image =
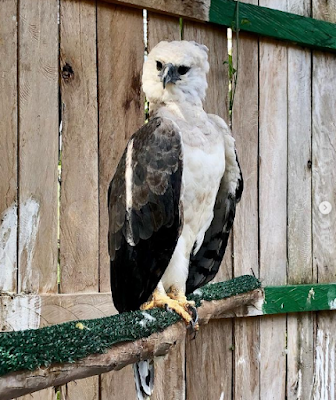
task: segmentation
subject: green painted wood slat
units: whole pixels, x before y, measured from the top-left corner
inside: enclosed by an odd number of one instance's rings
[[[237,21],[239,30],[287,41],[293,42],[299,45],[311,47],[317,49],[336,52],[336,24],[323,21],[286,12],[279,11],[264,7],[230,0],[212,0],[209,12],[209,20],[210,22],[230,27],[235,31],[237,28]]]
[[[233,0],[163,0],[105,0],[106,2],[124,5],[128,7],[143,8],[160,13],[177,16],[196,21],[209,22],[236,29],[237,21],[237,16],[236,12],[238,9],[238,24],[240,30],[293,43],[298,45],[331,52],[336,52],[336,24],[312,18],[255,5]]]
[[[329,284],[305,284],[299,285],[273,286],[265,287],[264,290],[264,300],[262,308],[263,314],[276,314],[296,312],[316,311],[327,310],[336,310],[336,283],[331,283]]]

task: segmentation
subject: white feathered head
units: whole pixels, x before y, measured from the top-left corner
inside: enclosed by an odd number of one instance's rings
[[[208,54],[208,48],[193,41],[174,41],[170,42],[162,41],[154,47],[149,54],[144,66],[142,79],[143,89],[147,98],[150,103],[185,102],[196,104],[200,103],[205,97],[207,86],[206,75],[209,71]]]

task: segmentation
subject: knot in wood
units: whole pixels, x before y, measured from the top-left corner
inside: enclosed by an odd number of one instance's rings
[[[71,65],[67,63],[66,62],[62,69],[62,79],[63,77],[64,81],[69,82],[74,77],[74,73],[73,69]]]

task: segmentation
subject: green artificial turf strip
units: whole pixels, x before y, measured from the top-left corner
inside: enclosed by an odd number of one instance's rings
[[[42,366],[47,367],[54,363],[63,363],[74,362],[89,355],[97,353],[103,353],[115,344],[120,342],[131,341],[147,337],[156,332],[161,331],[181,319],[177,314],[156,308],[145,312],[137,311],[91,320],[74,321],[33,330],[0,333],[0,377],[10,372],[22,370],[33,370]],[[196,301],[196,307],[200,306],[202,300],[210,301],[222,299],[250,291],[260,287],[260,282],[252,276],[245,275],[225,282],[206,285],[188,297]]]
[[[245,275],[223,282],[208,284],[193,292],[193,294],[189,295],[187,299],[195,301],[196,307],[200,306],[202,300],[207,301],[218,300],[230,297],[251,291],[261,287],[261,284],[258,279],[253,276],[249,275]]]

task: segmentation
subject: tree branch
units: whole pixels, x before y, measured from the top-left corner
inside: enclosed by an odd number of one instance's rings
[[[103,354],[94,354],[73,363],[54,364],[48,367],[42,367],[33,371],[22,371],[9,373],[0,378],[0,396],[1,400],[7,400],[50,387],[62,385],[71,381],[88,377],[114,370],[119,370],[127,365],[143,359],[148,359],[168,353],[169,349],[186,335],[186,327],[184,322],[180,321],[160,332],[153,334],[147,338],[129,342],[120,343],[115,345]],[[246,293],[220,300],[205,302],[198,308],[200,326],[206,324],[209,320],[233,316],[256,315],[261,313],[259,307],[263,299],[263,292],[260,288]]]

